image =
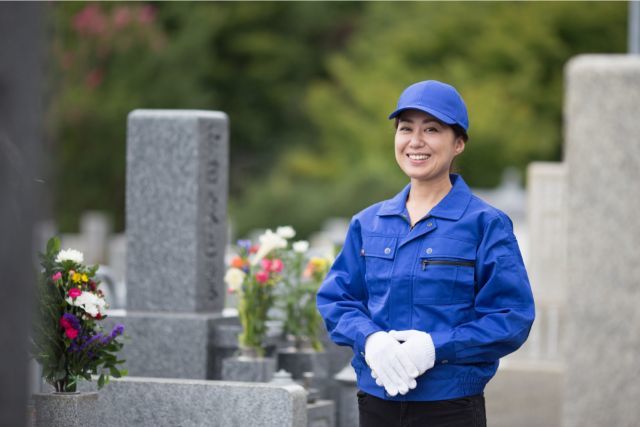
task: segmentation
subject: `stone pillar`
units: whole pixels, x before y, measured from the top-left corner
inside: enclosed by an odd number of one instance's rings
[[[585,55],[572,59],[566,68],[565,124],[568,208],[568,274],[565,353],[567,371],[563,418],[565,427],[582,426],[637,426],[640,413],[640,334],[640,56],[626,55]]]
[[[226,242],[226,217],[228,166],[228,120],[226,114],[219,112],[184,110],[136,110],[129,115],[127,149],[126,230],[127,235],[126,266],[127,304],[126,313],[112,313],[107,321],[125,323],[125,331],[132,339],[124,344],[123,355],[130,375],[171,378],[208,379],[219,377],[219,362],[215,362],[217,326],[234,319],[224,319],[221,313],[224,303],[224,253]]]
[[[226,217],[228,182],[228,117],[222,112],[179,110],[136,110],[129,114],[127,149],[127,184],[126,199],[127,257],[128,309],[182,312],[208,312],[221,311],[224,306],[224,252],[227,239]]]
[[[528,271],[536,304],[536,321],[533,326],[530,336],[523,349],[517,353],[531,359],[559,360],[561,356],[559,348],[561,324],[564,314],[564,306],[566,298],[567,276],[566,251],[566,164],[558,162],[534,162],[528,166],[527,217],[530,233],[529,244]]]

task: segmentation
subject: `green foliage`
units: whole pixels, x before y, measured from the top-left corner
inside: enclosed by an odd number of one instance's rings
[[[554,3],[550,2],[496,3],[405,3],[371,2],[360,19],[362,25],[343,51],[328,58],[329,78],[310,84],[306,105],[312,121],[320,134],[320,145],[290,152],[282,160],[267,184],[260,182],[242,203],[246,212],[264,211],[263,217],[286,221],[304,233],[317,227],[320,219],[333,215],[350,215],[374,201],[386,199],[396,193],[407,180],[396,165],[393,152],[393,124],[386,119],[402,90],[411,83],[427,79],[437,79],[452,83],[462,94],[468,106],[470,118],[470,140],[463,155],[457,160],[457,168],[471,185],[485,187],[497,185],[506,166],[524,167],[533,160],[559,160],[561,151],[561,114],[563,90],[563,66],[568,59],[579,53],[621,52],[625,49],[626,5],[621,3]],[[262,222],[240,216],[238,230],[244,230],[243,224]],[[308,208],[303,215],[298,204]]]
[[[470,112],[470,140],[457,165],[471,186],[495,186],[505,166],[525,167],[531,160],[560,160],[564,63],[577,53],[622,52],[626,49],[626,2],[356,2],[236,2],[202,3],[160,2],[149,6],[143,3],[54,3],[54,58],[58,68],[51,120],[52,137],[57,145],[53,162],[57,171],[55,208],[62,229],[72,229],[82,209],[103,209],[113,213],[117,229],[123,229],[125,176],[125,130],[127,113],[136,108],[201,108],[227,111],[231,119],[231,216],[237,236],[275,222],[292,224],[304,238],[330,216],[351,214],[371,203],[394,195],[406,181],[393,159],[393,125],[385,119],[403,88],[416,81],[432,78],[450,82],[461,91]],[[100,24],[101,31],[81,30],[82,12]],[[122,16],[131,16],[126,26]]]

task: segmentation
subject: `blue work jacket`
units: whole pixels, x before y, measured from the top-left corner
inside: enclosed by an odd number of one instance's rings
[[[459,175],[451,175],[452,189],[428,214],[411,228],[406,204],[410,184],[393,198],[368,207],[353,217],[343,246],[318,292],[317,305],[334,343],[353,347],[354,353],[352,364],[357,374],[358,387],[365,392],[388,400],[405,401],[426,401],[456,398],[480,393],[496,372],[500,358],[518,349],[527,338],[535,316],[533,297],[520,251],[508,216],[475,196]],[[376,385],[364,357],[365,340],[373,332],[414,329],[430,333],[436,353],[435,366],[417,378],[417,387],[405,395],[389,396],[382,387]]]

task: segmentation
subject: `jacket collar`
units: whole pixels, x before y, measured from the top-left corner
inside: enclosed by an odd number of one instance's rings
[[[456,174],[450,174],[450,178],[452,183],[452,187],[448,194],[430,211],[429,215],[435,217],[453,220],[458,220],[463,214],[471,198],[472,194],[469,188],[460,175]],[[403,215],[406,211],[406,201],[411,187],[410,183],[405,186],[403,190],[391,199],[385,201],[377,213],[378,216],[397,215]]]

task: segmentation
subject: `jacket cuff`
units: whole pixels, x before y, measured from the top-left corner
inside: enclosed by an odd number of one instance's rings
[[[372,322],[359,325],[354,342],[354,353],[358,354],[364,358],[365,346],[366,341],[367,337],[376,332],[383,331],[379,326]]]
[[[440,364],[455,363],[456,357],[455,346],[452,337],[452,331],[439,331],[430,333],[435,349],[435,363],[436,365]]]

